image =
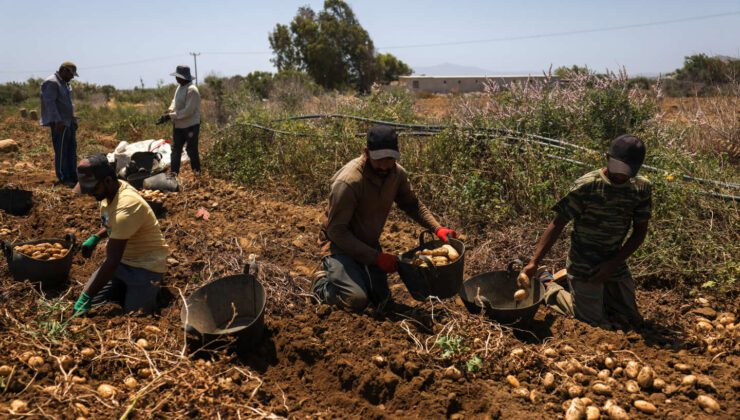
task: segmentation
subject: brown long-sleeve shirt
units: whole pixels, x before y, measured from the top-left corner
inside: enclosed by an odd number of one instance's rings
[[[373,170],[364,155],[349,162],[336,173],[332,179],[332,186],[327,210],[322,222],[320,238],[324,255],[343,253],[366,265],[374,264],[380,249],[379,239],[393,203],[413,219],[426,228],[436,230],[440,225],[429,210],[420,201],[412,189],[405,169],[398,164],[386,178],[379,177]]]

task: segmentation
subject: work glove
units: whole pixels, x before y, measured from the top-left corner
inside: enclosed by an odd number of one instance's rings
[[[436,229],[435,233],[437,237],[438,237],[445,242],[448,242],[448,235],[456,239],[457,235],[457,234],[455,230],[442,226],[440,226],[440,227]]]
[[[90,258],[94,250],[97,245],[102,239],[97,235],[94,234],[84,241],[81,247],[81,252],[84,258]]]
[[[162,114],[164,115],[160,116],[156,123],[156,125],[160,125],[171,120],[171,116],[168,114]]]
[[[81,315],[85,313],[91,309],[92,305],[92,299],[87,293],[83,292],[75,303],[74,306],[75,315]]]
[[[376,259],[375,264],[383,271],[388,274],[396,272],[398,269],[398,260],[396,256],[391,254],[383,253],[379,253]]]

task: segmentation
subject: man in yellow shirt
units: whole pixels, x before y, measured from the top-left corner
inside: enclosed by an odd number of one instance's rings
[[[101,219],[104,227],[85,241],[82,246],[82,255],[87,258],[91,256],[96,245],[105,237],[109,238],[106,248],[106,257],[102,265],[89,279],[74,307],[77,313],[85,313],[95,304],[110,300],[120,303],[125,312],[140,311],[148,313],[156,309],[161,280],[166,269],[166,259],[169,252],[156,217],[150,207],[134,188],[127,183],[116,178],[114,171],[103,154],[97,154],[82,160],[77,167],[78,183],[76,190],[80,193],[90,195],[100,202]]]

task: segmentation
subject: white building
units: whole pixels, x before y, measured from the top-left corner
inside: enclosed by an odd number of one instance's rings
[[[417,92],[442,93],[456,93],[479,92],[484,91],[484,83],[487,81],[496,83],[503,87],[512,82],[544,81],[548,78],[544,76],[518,75],[482,76],[438,76],[413,75],[409,76],[400,76],[398,81],[399,85],[405,86],[412,91]],[[557,80],[553,76],[550,80]]]

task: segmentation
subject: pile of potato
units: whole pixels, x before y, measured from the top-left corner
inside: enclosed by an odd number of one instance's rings
[[[166,195],[164,192],[157,190],[148,190],[144,189],[139,192],[142,197],[147,201],[153,202],[158,204],[162,204],[164,202]]]
[[[11,234],[12,232],[12,230],[8,228],[2,227],[4,228],[0,228],[0,236],[6,236]]]
[[[60,243],[41,243],[37,244],[20,245],[15,247],[15,251],[36,260],[44,261],[61,259],[65,257],[69,251],[69,249],[64,247],[64,245]]]
[[[455,248],[448,244],[442,246],[434,249],[424,249],[416,252],[411,264],[413,264],[420,267],[427,268],[429,264],[420,256],[425,256],[431,261],[434,266],[444,266],[456,261],[461,257]]]
[[[531,283],[529,278],[526,273],[520,272],[517,280],[517,284],[518,288],[514,294],[514,300],[518,302],[522,301],[522,300],[526,299],[529,293]]]

